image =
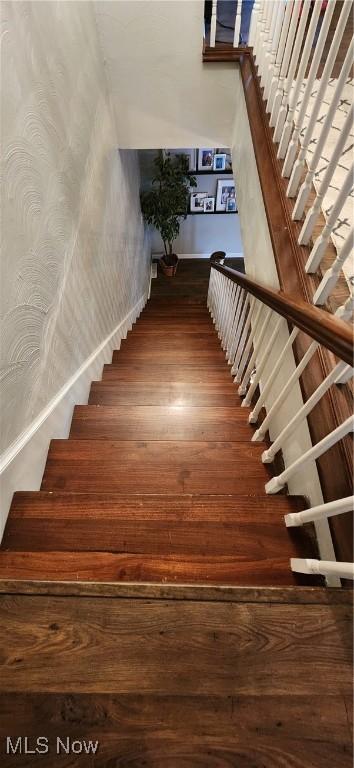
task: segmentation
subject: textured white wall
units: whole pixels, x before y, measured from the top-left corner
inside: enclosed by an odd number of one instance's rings
[[[202,47],[204,16],[204,0],[121,0],[117,2],[98,0],[95,4],[100,37],[121,140],[120,146],[138,148],[206,146],[230,146],[236,102],[235,89],[235,68],[233,64],[202,64]]]
[[[3,169],[2,218],[3,251],[1,273],[1,360],[2,448],[9,449],[17,437],[26,431],[51,400],[135,305],[146,289],[149,268],[150,250],[145,238],[139,203],[139,174],[136,152],[115,150],[119,143],[113,112],[108,96],[102,56],[99,46],[93,2],[3,2],[2,7],[4,26],[2,57],[2,135]]]

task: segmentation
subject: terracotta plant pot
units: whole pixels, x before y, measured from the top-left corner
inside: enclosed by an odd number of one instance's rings
[[[178,257],[176,254],[172,254],[167,257],[162,257],[159,262],[163,271],[164,275],[168,277],[172,277],[176,274],[178,263]]]

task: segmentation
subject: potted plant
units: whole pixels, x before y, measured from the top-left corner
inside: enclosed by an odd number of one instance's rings
[[[189,165],[187,156],[183,154],[166,157],[160,149],[154,161],[156,173],[152,180],[151,189],[141,192],[141,205],[143,216],[146,222],[153,225],[160,232],[164,247],[165,254],[160,261],[164,273],[169,276],[173,276],[176,272],[179,257],[173,253],[173,244],[179,233],[181,220],[186,218],[188,207],[190,187],[197,187],[196,177],[189,175]]]

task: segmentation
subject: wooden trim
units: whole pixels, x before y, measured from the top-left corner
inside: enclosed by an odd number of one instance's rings
[[[252,48],[210,48],[206,45],[203,55],[203,62],[236,62],[240,68],[251,134],[280,287],[294,299],[312,303],[312,297],[319,283],[318,275],[307,275],[304,268],[309,252],[308,247],[298,245],[299,222],[292,222],[291,214],[294,203],[286,197],[286,181],[282,178],[263,97],[253,57]],[[349,436],[323,455],[317,462],[324,500],[329,501],[352,493],[352,469],[353,465],[352,440]],[[352,397],[348,386],[331,388],[308,417],[308,421],[312,442],[316,443],[345,420],[352,412]],[[333,367],[335,360],[332,352],[325,348],[320,348],[301,377],[300,384],[304,400],[309,398]],[[353,517],[350,513],[330,520],[337,557],[345,561],[352,561]],[[294,344],[295,359],[298,364],[311,341],[301,333]],[[334,472],[333,467],[341,467],[342,471]]]
[[[104,583],[77,581],[63,581],[59,582],[31,580],[0,580],[0,594],[69,596],[94,597],[128,599],[185,600],[213,602],[292,604],[325,604],[336,605],[341,604],[352,605],[352,590],[321,587],[303,587],[299,586],[281,587],[247,587],[220,585],[165,584],[114,582]]]
[[[212,268],[218,271],[243,288],[294,325],[331,351],[338,357],[350,365],[353,363],[353,337],[350,327],[340,319],[301,299],[295,299],[290,295],[283,292],[277,292],[251,279],[245,275],[231,268],[212,262]]]

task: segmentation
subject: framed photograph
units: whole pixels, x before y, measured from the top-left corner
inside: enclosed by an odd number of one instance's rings
[[[190,197],[190,212],[204,212],[204,200],[209,197],[207,192],[198,192],[196,193],[192,193]]]
[[[196,172],[196,166],[197,152],[195,149],[185,148],[176,148],[178,149],[172,148],[174,149],[168,149],[164,150],[165,156],[177,156],[183,154],[187,156],[189,164],[189,172]]]
[[[214,171],[224,171],[226,167],[226,154],[222,153],[217,153],[219,154],[214,154],[213,167]]]
[[[236,199],[233,197],[229,197],[226,204],[226,211],[229,212],[236,212]]]
[[[198,170],[205,170],[212,171],[213,169],[214,149],[203,148],[198,150]]]
[[[213,197],[206,197],[203,204],[205,213],[209,213],[214,212],[215,206],[215,198]]]
[[[229,148],[216,148],[215,150],[215,154],[225,154],[226,156],[225,171],[232,172],[232,159],[231,152]]]
[[[227,209],[228,200],[235,200],[235,208],[236,206],[236,202],[235,183],[234,179],[219,179],[217,186],[216,211],[225,211],[226,213]]]

